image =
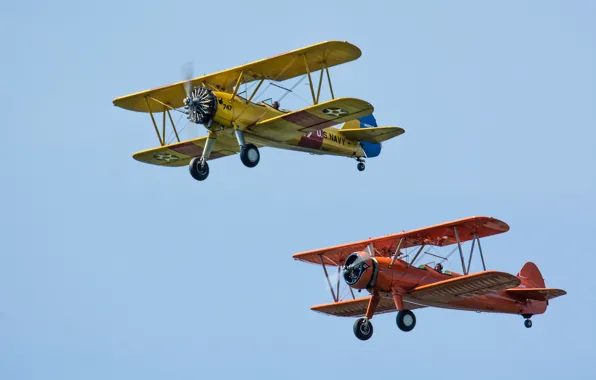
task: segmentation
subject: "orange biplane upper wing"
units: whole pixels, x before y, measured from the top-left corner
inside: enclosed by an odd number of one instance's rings
[[[522,282],[519,278],[513,275],[507,273],[495,271],[486,271],[468,275],[462,276],[422,286],[416,287],[408,293],[411,297],[424,301],[435,301],[444,302],[464,298],[474,297],[497,292],[517,286]]]
[[[454,227],[456,227],[461,242],[472,240],[475,234],[481,238],[509,231],[509,225],[497,219],[488,217],[469,217],[463,219],[414,230],[332,247],[303,252],[293,255],[294,259],[314,263],[320,264],[322,258],[327,265],[341,265],[352,252],[365,250],[369,244],[373,244],[375,255],[389,257],[394,254],[401,239],[403,238],[401,249],[422,245],[445,246],[456,243]]]
[[[365,315],[366,313],[370,298],[370,296],[361,298],[313,306],[312,305],[311,310],[330,315],[342,317],[360,317]],[[375,314],[387,313],[397,311],[393,299],[381,298],[376,310]],[[411,310],[426,307],[424,306],[409,302],[403,302],[407,309]]]
[[[523,301],[529,299],[543,301],[545,301],[561,296],[568,294],[564,290],[560,289],[550,288],[517,288],[515,289],[508,289],[506,292],[507,294]]]
[[[248,128],[248,132],[260,137],[264,137],[270,139],[281,142],[289,141],[306,133],[324,129],[347,121],[352,120],[371,114],[374,110],[373,106],[369,103],[360,99],[350,98],[338,98],[325,102],[259,122]]]
[[[239,66],[234,68],[192,79],[192,86],[208,86],[215,90],[228,92],[232,92],[236,83],[242,84],[263,79],[282,81],[322,69],[342,64],[357,59],[362,55],[360,49],[354,45],[344,41],[327,41],[285,53],[280,55]],[[124,109],[141,112],[163,112],[163,102],[174,108],[183,107],[183,100],[186,96],[184,88],[185,80],[166,86],[144,91],[114,99],[113,104]]]

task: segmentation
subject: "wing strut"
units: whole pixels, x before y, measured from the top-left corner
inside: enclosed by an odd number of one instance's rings
[[[404,237],[402,237],[399,242],[396,250],[392,258],[391,265],[393,265],[400,251],[400,249],[404,240]]]
[[[462,266],[462,270],[465,276],[466,275],[468,274],[466,268],[463,253],[460,240],[458,230],[457,232],[457,227],[454,226],[453,228],[454,232],[457,242],[459,252]]]
[[[457,227],[453,227],[453,228],[457,242],[461,260],[463,273],[465,275],[469,274],[472,259],[474,252],[475,247],[475,243],[477,242],[484,272],[486,271],[486,267],[481,246],[480,244],[480,240],[476,231],[472,240],[472,244],[470,252],[468,259],[468,264],[466,268],[463,253],[459,236],[457,229]]]
[[[409,264],[411,266],[413,265],[418,257],[424,248],[426,246],[424,245],[425,244],[421,245],[415,256],[414,256]]]
[[[332,296],[335,302],[337,302],[339,301],[338,296],[339,298],[339,294],[336,296],[327,271],[322,255],[319,255],[320,260],[326,277]]]
[[[161,146],[164,146],[165,144],[161,137],[154,117],[148,101],[146,96],[145,98],[144,98],[152,120],[155,131],[159,140]],[[164,138],[165,140],[165,135]]]

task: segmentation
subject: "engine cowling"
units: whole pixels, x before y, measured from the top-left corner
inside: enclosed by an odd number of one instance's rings
[[[356,289],[362,289],[374,286],[378,265],[374,259],[367,252],[358,252],[350,254],[344,264],[343,273],[344,279],[349,286]]]
[[[217,98],[212,91],[202,86],[199,86],[192,89],[189,96],[184,99],[185,109],[187,113],[187,118],[192,122],[198,124],[202,124],[208,127],[213,119],[217,109]]]

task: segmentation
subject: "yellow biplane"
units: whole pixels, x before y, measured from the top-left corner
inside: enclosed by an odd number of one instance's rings
[[[240,153],[241,161],[248,167],[256,167],[260,158],[259,147],[272,147],[312,153],[352,157],[358,161],[357,168],[361,171],[365,169],[364,158],[379,156],[381,149],[381,142],[402,134],[404,130],[398,127],[378,127],[372,114],[373,106],[367,102],[353,98],[335,98],[328,68],[360,58],[361,50],[348,42],[328,41],[216,73],[194,78],[190,74],[182,82],[113,99],[113,104],[124,109],[149,113],[160,143],[159,147],[138,152],[133,155],[136,160],[151,164],[174,167],[188,165],[193,178],[200,181],[205,180],[209,173],[208,160]],[[308,76],[313,105],[297,111],[279,110],[279,102],[252,102],[265,80],[274,83],[300,76]],[[191,123],[202,124],[209,131],[207,136],[181,141],[170,111],[183,112]],[[320,102],[321,88],[326,73],[331,100]],[[166,127],[168,120],[178,142],[171,144],[166,143]],[[250,95],[246,92],[246,99],[239,90],[242,84],[251,83],[255,86]],[[318,84],[313,83],[313,74],[320,70]],[[163,113],[160,126],[154,113]],[[342,129],[331,128],[343,123]]]

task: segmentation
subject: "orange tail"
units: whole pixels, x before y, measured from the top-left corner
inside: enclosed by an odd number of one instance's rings
[[[527,288],[545,288],[545,282],[538,267],[532,262],[527,262],[516,276],[521,280],[522,284]]]

